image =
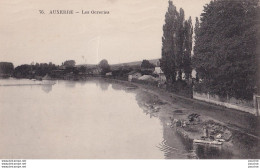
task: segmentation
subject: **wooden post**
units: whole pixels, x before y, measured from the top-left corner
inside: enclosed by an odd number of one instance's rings
[[[260,111],[259,106],[260,108],[260,96],[256,95],[254,95],[254,103],[256,114],[254,115],[259,116]]]

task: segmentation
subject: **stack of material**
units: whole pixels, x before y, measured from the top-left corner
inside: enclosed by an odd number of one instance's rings
[[[138,80],[151,81],[157,81],[157,79],[150,75],[144,75],[140,77],[139,76]]]

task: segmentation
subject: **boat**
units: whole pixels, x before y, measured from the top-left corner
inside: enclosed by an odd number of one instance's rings
[[[208,140],[194,139],[193,141],[194,143],[207,144],[218,145],[222,145],[223,143],[224,142],[214,141],[216,140],[212,141]]]

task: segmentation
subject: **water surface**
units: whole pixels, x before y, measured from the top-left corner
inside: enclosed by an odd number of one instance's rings
[[[97,81],[80,82],[68,81],[59,81],[54,85],[33,85],[36,81],[26,80],[9,79],[5,80],[1,80],[0,84],[12,84],[12,86],[0,86],[0,131],[1,135],[0,142],[0,158],[32,158],[53,159],[58,158],[63,159],[70,158],[87,159],[96,158],[100,159],[105,158],[107,159],[112,158],[118,159],[122,158],[129,159],[149,159],[172,158],[187,158],[185,146],[177,135],[158,118],[154,117],[150,117],[138,106],[135,93],[127,92],[120,85]],[[19,85],[15,86],[15,84],[33,84],[31,85]]]
[[[45,81],[43,86],[41,81],[35,81],[24,79],[10,79],[0,79],[0,134],[2,135],[0,139],[0,159],[6,158],[43,159],[185,159],[190,158],[213,159],[221,159],[256,158],[259,156],[258,141],[238,132],[233,134],[233,140],[234,146],[229,148],[200,145],[193,144],[191,140],[184,137],[177,133],[175,129],[170,126],[170,118],[173,114],[169,111],[156,113],[150,113],[145,109],[143,105],[151,95],[146,95],[142,90],[127,90],[125,86],[100,80],[82,81],[58,81],[53,85],[47,85]],[[173,105],[178,107],[178,101]]]

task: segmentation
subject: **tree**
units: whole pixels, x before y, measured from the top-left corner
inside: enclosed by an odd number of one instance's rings
[[[57,66],[55,64],[49,63],[50,64],[44,63],[36,63],[35,65],[31,64],[30,65],[26,64],[18,66],[14,69],[14,75],[15,77],[24,78],[34,78],[38,76],[42,76],[42,77],[46,75],[47,74],[52,74],[50,73],[54,70],[57,70]]]
[[[194,30],[195,36],[194,40],[196,44],[196,42],[198,37],[197,37],[199,33],[199,28],[200,26],[199,19],[200,18],[196,17],[195,27]],[[194,52],[195,52],[195,51],[194,50]]]
[[[185,20],[184,10],[181,8],[179,12],[177,11],[175,6],[173,5],[172,1],[169,1],[169,6],[165,16],[165,23],[163,27],[162,48],[162,57],[160,60],[161,67],[166,76],[168,83],[174,83],[178,72],[178,80],[182,80],[182,73],[184,72],[187,80],[191,75],[191,60],[192,42],[192,38],[193,30],[191,17],[189,17],[189,20]]]
[[[193,29],[191,17],[189,17],[189,20],[184,22],[184,42],[183,40],[184,45],[183,58],[183,63],[182,67],[185,74],[186,81],[187,80],[191,78],[192,67],[191,66],[191,55],[192,47],[193,33]]]
[[[194,55],[195,57],[192,58],[191,60],[192,64],[192,68],[198,70],[198,68],[196,68],[196,62],[197,56],[196,57],[195,55],[197,55],[196,45],[198,43],[196,43],[198,38],[200,25],[199,20],[199,19],[197,16],[196,19],[194,31],[195,35],[194,40],[195,45],[194,50],[193,49]],[[196,74],[196,82],[199,82],[199,75],[197,71]]]
[[[167,79],[168,83],[174,83],[176,79],[176,67],[175,62],[176,56],[175,58],[176,52],[175,54],[174,49],[176,44],[175,41],[177,25],[177,19],[178,13],[175,6],[173,5],[172,1],[168,1],[169,5],[168,10],[165,15],[165,23],[163,27],[162,47],[162,56],[160,60],[160,62],[161,68],[165,75]]]
[[[7,62],[0,62],[0,74],[6,74],[11,75],[12,74],[14,70],[14,66],[13,63]]]
[[[79,70],[81,73],[86,73],[87,69],[87,67],[85,66],[81,66],[80,65]]]
[[[32,69],[31,65],[24,64],[24,65],[17,66],[14,70],[14,76],[20,78],[29,77],[30,75],[31,69]]]
[[[204,91],[223,96],[228,96],[243,99],[252,99],[256,84],[256,59],[257,37],[257,32],[259,24],[257,21],[257,11],[259,11],[258,0],[215,0],[217,1],[212,1],[204,7],[204,13],[201,14],[200,23],[196,21],[195,32],[196,33],[195,40],[193,64],[205,88]]]
[[[183,62],[184,44],[184,24],[183,26],[185,15],[184,16],[184,11],[181,7],[179,14],[177,16],[177,21],[176,38],[176,43],[174,51],[175,51],[175,55],[176,59],[175,58],[176,69],[178,73],[178,80],[182,80],[182,74]]]
[[[107,60],[106,59],[102,59],[104,60],[101,60],[98,66],[101,68],[101,74],[104,75],[108,72],[110,72],[110,67]]]
[[[141,68],[148,69],[153,68],[156,66],[152,64],[147,60],[143,60],[141,64]]]
[[[76,64],[77,63],[73,60],[67,60],[62,64],[66,67],[74,67]]]

